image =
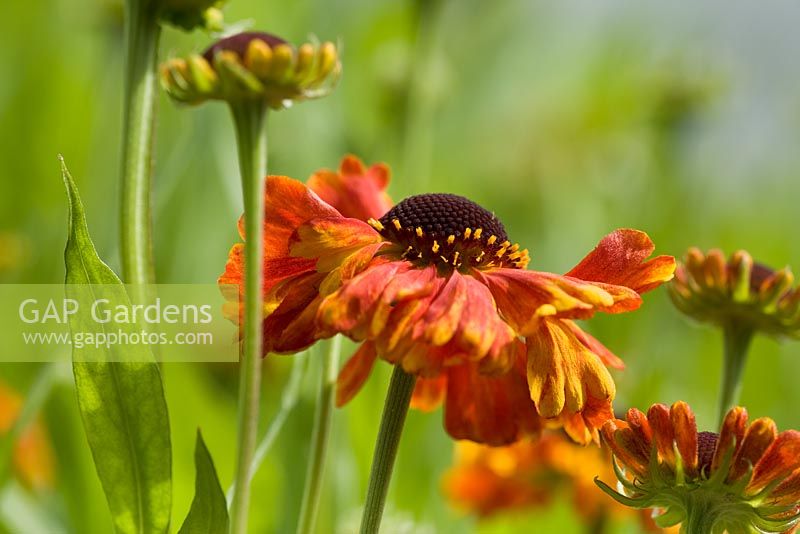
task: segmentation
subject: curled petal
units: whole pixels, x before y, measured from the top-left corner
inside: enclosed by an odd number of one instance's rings
[[[374,344],[370,342],[364,342],[346,363],[340,372],[337,379],[336,390],[336,406],[341,407],[348,403],[361,389],[372,371],[377,355]]]
[[[558,417],[565,409],[571,413],[581,412],[586,404],[587,396],[600,400],[612,400],[615,393],[614,383],[608,371],[598,357],[587,349],[576,337],[569,327],[558,320],[544,320],[536,333],[527,338],[528,356],[528,380],[531,397],[535,403],[540,414],[547,418]]]
[[[692,477],[697,473],[698,457],[698,437],[695,417],[691,409],[688,404],[682,401],[678,401],[671,406],[670,415],[675,436],[675,444],[683,462],[684,468]]]
[[[389,168],[384,164],[376,164],[366,169],[360,159],[352,155],[346,155],[342,160],[338,172],[326,170],[321,170],[312,175],[308,181],[308,186],[319,195],[322,199],[335,208],[344,216],[366,221],[370,218],[379,218],[392,207],[392,202],[385,191],[389,182]]]
[[[647,418],[652,430],[652,437],[658,453],[662,459],[670,465],[674,465],[675,461],[674,442],[675,436],[671,419],[669,407],[663,404],[654,404],[648,411]]]
[[[566,275],[584,280],[600,282],[628,287],[639,293],[646,292],[671,279],[675,270],[675,259],[670,256],[661,256],[645,261],[654,251],[654,245],[646,233],[632,229],[618,229],[602,239],[595,249]]]
[[[714,456],[712,462],[712,472],[718,469],[731,449],[734,448],[734,457],[742,444],[748,419],[748,415],[746,409],[742,407],[734,407],[727,413],[722,425],[717,442]],[[728,479],[733,480],[734,476],[729,476]]]
[[[608,446],[616,458],[629,469],[633,470],[638,476],[643,477],[647,471],[650,451],[645,449],[640,441],[637,440],[634,432],[632,432],[627,422],[619,420],[608,420],[602,427],[601,432],[604,441]]]
[[[769,418],[758,418],[748,427],[733,459],[733,463],[729,477],[730,480],[736,480],[746,473],[751,467],[755,466],[767,449],[776,439],[778,432],[774,421]]]
[[[414,391],[412,395],[410,407],[425,412],[430,412],[438,408],[444,400],[447,389],[447,376],[443,374],[434,378],[419,378],[416,383]]]

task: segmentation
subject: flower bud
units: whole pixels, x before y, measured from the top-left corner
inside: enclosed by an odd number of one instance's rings
[[[201,55],[192,55],[185,59],[171,59],[161,66],[161,81],[168,94],[177,101],[194,104],[209,100],[221,100],[231,102],[262,99],[273,109],[289,107],[293,102],[325,96],[332,90],[338,80],[341,70],[337,49],[331,42],[318,45],[307,43],[296,48],[282,39],[271,34],[256,32],[244,32],[221,40],[211,46]]]
[[[788,267],[777,271],[753,261],[752,257],[746,251],[736,251],[726,263],[720,250],[712,250],[704,255],[699,249],[691,248],[687,253],[683,264],[679,264],[673,282],[670,286],[670,295],[677,308],[694,319],[723,326],[734,324],[739,328],[762,332],[778,337],[800,337],[800,295],[798,288],[793,288],[794,278]]]

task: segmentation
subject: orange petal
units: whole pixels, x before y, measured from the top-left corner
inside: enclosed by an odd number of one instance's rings
[[[751,466],[755,466],[767,449],[775,440],[778,434],[776,425],[770,418],[759,418],[752,423],[747,429],[736,454],[733,458],[733,462],[729,480],[736,480],[746,473]]]
[[[291,256],[313,259],[317,260],[316,267],[319,272],[328,272],[340,266],[346,258],[364,247],[382,242],[383,238],[371,227],[367,224],[358,220],[339,217],[313,219],[298,227],[291,237],[290,252]]]
[[[646,292],[671,279],[675,269],[675,259],[670,256],[661,256],[645,261],[654,251],[654,245],[646,233],[632,229],[618,229],[602,239],[595,249],[566,275],[581,279],[629,287],[639,293]]]
[[[669,407],[663,404],[653,404],[648,411],[647,418],[652,430],[652,439],[661,458],[670,465],[675,466],[674,441],[675,437],[670,415]]]
[[[719,434],[712,464],[712,472],[717,470],[730,450],[734,448],[734,455],[730,458],[734,460],[736,452],[741,447],[747,425],[748,415],[746,409],[742,407],[733,407],[726,415]],[[734,480],[733,475],[729,475],[727,480]]]
[[[628,469],[631,470],[641,477],[644,477],[647,472],[650,451],[643,448],[643,444],[638,441],[634,432],[632,432],[627,422],[612,419],[607,421],[601,428],[601,432],[603,439],[619,462]]]
[[[374,344],[370,342],[364,342],[347,362],[340,372],[337,380],[336,389],[336,406],[341,407],[348,403],[361,389],[372,371],[377,355]]]
[[[564,412],[558,421],[563,426],[564,430],[571,439],[579,444],[586,445],[593,441],[599,445],[599,431],[607,421],[614,419],[614,415],[611,402],[610,400],[598,399],[588,397],[586,405],[580,413],[572,413]]]
[[[788,476],[799,467],[800,457],[800,432],[793,430],[788,430],[780,433],[767,449],[755,466],[752,479],[747,488],[748,492],[756,492],[773,482]]]
[[[503,375],[492,377],[480,374],[475,364],[465,364],[447,368],[447,391],[445,403],[445,426],[448,433],[455,439],[466,439],[495,446],[509,444],[524,437],[538,435],[542,427],[542,422],[529,398],[524,373],[524,361],[521,356],[512,371]]]
[[[385,191],[389,181],[389,168],[384,164],[376,164],[367,169],[357,157],[348,155],[343,158],[338,172],[327,170],[321,170],[312,175],[307,182],[309,187],[319,195],[322,199],[335,208],[344,216],[366,221],[370,218],[379,218],[387,212],[392,206],[392,201]]]
[[[682,401],[678,401],[671,406],[670,415],[675,436],[675,443],[678,451],[682,459],[685,471],[691,476],[695,476],[697,472],[698,456],[698,440],[696,422],[694,414],[688,404]]]
[[[301,182],[284,176],[268,176],[266,184],[264,226],[264,254],[266,259],[289,257],[290,238],[299,227],[305,223],[314,219],[325,218],[342,218],[341,214],[321,199],[314,192]]]
[[[357,339],[364,339],[369,321],[388,282],[392,280],[404,262],[376,262],[343,285],[340,289],[326,297],[320,306],[318,319],[322,327],[329,332],[343,332]]]
[[[319,306],[322,300],[318,292],[318,287],[323,275],[319,273],[313,272],[298,277],[279,289],[285,289],[285,293],[281,290],[280,304],[264,319],[262,330],[264,355],[270,352],[283,353],[295,353],[308,347],[322,337],[326,337],[317,326],[316,319]]]
[[[548,319],[543,321],[535,334],[527,338],[528,354],[528,363],[527,374],[531,397],[535,403],[540,414],[547,418],[558,417],[564,409],[571,413],[583,411],[587,397],[607,401],[613,399],[615,392],[614,383],[607,369],[596,355],[591,352],[575,337],[570,328],[561,321]]]
[[[418,378],[411,400],[410,407],[425,412],[430,412],[438,408],[444,400],[447,386],[447,376],[443,374],[434,378]]]

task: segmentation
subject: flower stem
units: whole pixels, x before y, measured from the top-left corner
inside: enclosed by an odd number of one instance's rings
[[[742,326],[735,322],[730,322],[723,327],[724,338],[724,351],[723,370],[719,408],[719,425],[721,426],[728,410],[739,403],[744,368],[747,358],[747,354],[753,333],[752,329]]]
[[[263,245],[264,179],[267,167],[267,108],[263,102],[254,99],[230,104],[235,126],[244,201],[245,236],[244,309],[244,329],[240,381],[237,461],[233,496],[231,506],[231,534],[244,534],[247,530],[247,521],[250,498],[250,474],[257,436],[262,356],[262,343],[261,326],[263,315]]]
[[[360,530],[361,534],[374,534],[378,533],[390,481],[401,435],[417,376],[406,373],[401,366],[397,365],[392,375],[384,407],[371,469],[367,495]]]
[[[133,300],[140,302],[146,302],[145,286],[154,281],[151,210],[152,156],[155,110],[157,57],[158,45],[161,31],[153,2],[126,1],[126,8],[126,43],[122,164],[121,237],[122,272],[125,282],[133,286]]]
[[[311,441],[311,447],[299,522],[297,530],[298,534],[308,534],[313,533],[318,512],[329,439],[334,405],[335,389],[341,346],[341,340],[338,336],[329,341],[329,353],[323,360]]]

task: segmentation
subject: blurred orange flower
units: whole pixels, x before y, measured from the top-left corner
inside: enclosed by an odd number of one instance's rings
[[[719,433],[697,431],[694,413],[685,402],[677,402],[670,407],[660,404],[653,405],[646,415],[635,408],[629,411],[625,420],[607,421],[602,430],[604,441],[609,445],[619,466],[617,477],[624,493],[618,493],[602,482],[597,482],[604,491],[622,503],[634,507],[659,507],[665,510],[656,520],[660,525],[675,525],[682,523],[688,532],[786,532],[792,529],[800,517],[800,431],[790,430],[778,433],[775,423],[769,418],[760,418],[748,424],[748,414],[743,407],[735,407],[728,412]]]
[[[14,472],[18,479],[27,489],[38,490],[51,489],[54,484],[54,457],[50,442],[44,427],[39,421],[35,421],[23,431],[13,446],[13,464]],[[23,398],[6,385],[0,382],[0,436],[4,435],[9,432],[19,416],[23,405]]]
[[[491,447],[464,441],[456,443],[454,466],[443,476],[443,489],[455,507],[483,518],[513,511],[521,511],[546,506],[563,491],[571,498],[576,513],[586,525],[599,528],[612,518],[635,514],[631,510],[607,498],[594,484],[595,477],[610,482],[614,480],[609,451],[604,448],[578,446],[559,432],[546,432],[540,439],[533,441],[524,440],[506,447]],[[638,514],[642,526],[649,531],[658,531],[649,516],[649,510]]]
[[[322,171],[313,176],[308,186],[283,176],[267,177],[265,223],[265,351],[292,353],[339,332],[364,343],[345,366],[339,378],[337,403],[342,406],[359,391],[378,356],[420,377],[412,405],[430,410],[444,401],[446,430],[455,437],[499,446],[539,432],[544,424],[563,425],[572,438],[584,443],[597,438],[597,429],[610,418],[615,386],[606,366],[622,367],[622,362],[594,338],[580,329],[572,320],[589,318],[596,312],[619,313],[637,309],[642,301],[640,295],[671,278],[676,264],[670,255],[647,260],[655,248],[645,233],[625,228],[611,233],[567,275],[527,270],[528,253],[508,240],[504,227],[494,214],[465,198],[449,194],[415,195],[392,207],[385,193],[389,173],[382,164],[367,169],[352,156],[345,158],[339,172]],[[241,293],[243,244],[234,245],[220,283],[237,285]],[[229,294],[234,318],[241,295]]]

